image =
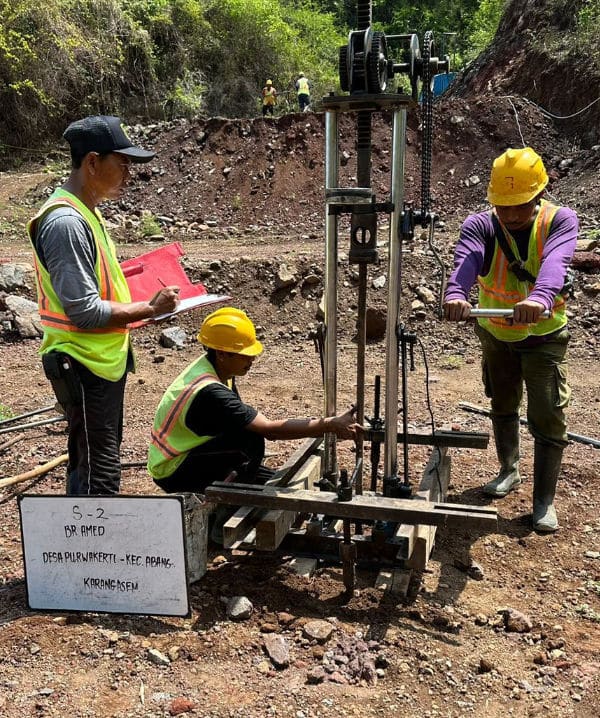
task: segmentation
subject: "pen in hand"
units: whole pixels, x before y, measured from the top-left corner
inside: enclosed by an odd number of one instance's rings
[[[149,303],[152,305],[154,305],[164,289],[169,289],[173,291],[175,298],[176,304],[179,300],[179,287],[175,285],[170,286],[165,283],[161,278],[157,276],[157,281],[161,284],[163,288],[158,291],[151,299]]]

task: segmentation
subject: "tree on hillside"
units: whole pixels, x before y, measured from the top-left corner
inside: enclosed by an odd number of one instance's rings
[[[600,3],[587,0],[509,0],[492,43],[468,68],[460,79],[451,86],[451,93],[463,96],[483,94],[523,95],[555,117],[560,130],[578,137],[586,146],[600,142],[600,52],[597,41],[600,18]]]
[[[12,155],[17,148],[26,149],[46,139],[57,137],[68,122],[76,117],[95,113],[116,114],[128,119],[156,119],[203,114],[251,116],[258,112],[257,97],[266,78],[271,77],[281,89],[288,87],[301,69],[311,77],[316,97],[336,87],[337,47],[344,41],[332,15],[320,11],[314,3],[285,0],[0,0],[0,101],[4,110],[0,117],[0,156]]]

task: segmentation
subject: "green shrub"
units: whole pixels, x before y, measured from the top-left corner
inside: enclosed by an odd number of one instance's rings
[[[143,238],[148,238],[153,236],[162,235],[162,228],[156,216],[150,212],[146,211],[143,211],[141,216],[139,228],[140,234]]]

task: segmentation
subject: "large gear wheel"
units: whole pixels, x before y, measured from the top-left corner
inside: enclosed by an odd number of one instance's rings
[[[367,89],[369,93],[379,94],[385,92],[387,85],[388,73],[387,50],[387,44],[384,32],[375,31],[372,36],[371,47],[367,63]]]

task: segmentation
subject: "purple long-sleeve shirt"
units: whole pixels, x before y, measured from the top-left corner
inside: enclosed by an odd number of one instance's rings
[[[560,207],[554,217],[542,254],[540,270],[528,299],[538,302],[548,310],[552,308],[556,296],[563,286],[567,270],[575,250],[578,233],[578,219],[574,211],[566,207]],[[485,246],[493,246],[495,233],[490,212],[482,212],[468,216],[461,227],[459,240],[455,250],[454,267],[448,282],[445,294],[445,301],[460,299],[468,301],[469,293],[484,268],[484,259],[490,261],[492,256],[485,258]],[[521,253],[526,245],[530,230],[526,230],[521,237],[514,236]],[[486,274],[490,267],[485,267]],[[523,261],[525,256],[521,254]]]

